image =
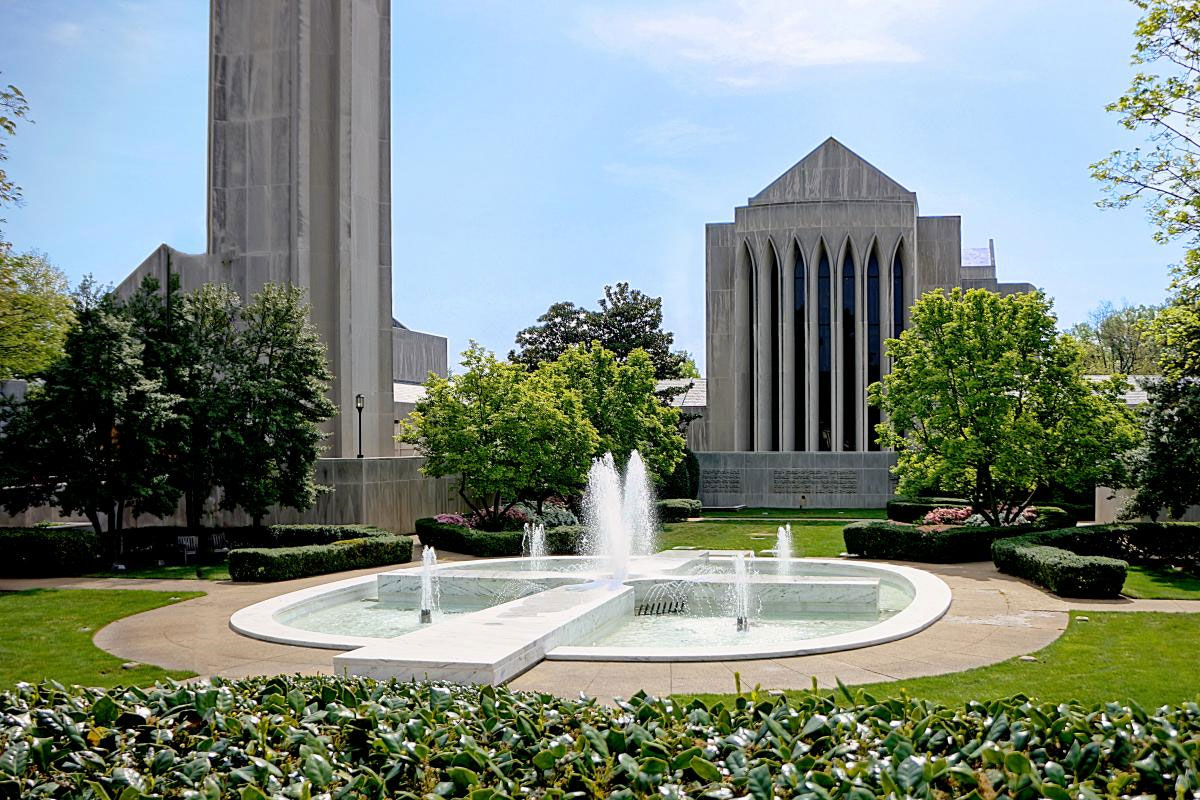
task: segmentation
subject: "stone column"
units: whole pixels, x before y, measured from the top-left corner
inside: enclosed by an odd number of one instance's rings
[[[775,379],[773,372],[773,345],[777,340],[778,332],[772,322],[772,310],[774,306],[774,290],[777,280],[777,262],[772,245],[768,241],[762,248],[757,266],[756,281],[757,296],[755,309],[757,318],[755,352],[755,442],[754,449],[758,451],[769,451],[773,449],[773,437],[776,421],[773,414]]]
[[[796,372],[794,290],[796,255],[796,247],[794,243],[785,248],[785,262],[781,265],[780,318],[780,373],[778,377],[781,415],[780,423],[780,450],[793,451],[798,449],[796,438]]]
[[[734,261],[733,351],[731,361],[733,366],[734,390],[734,430],[735,450],[747,451],[754,449],[753,412],[753,367],[751,355],[750,276],[753,266],[747,244],[739,243]]]

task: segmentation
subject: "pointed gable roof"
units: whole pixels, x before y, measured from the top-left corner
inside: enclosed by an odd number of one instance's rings
[[[915,195],[835,139],[830,137],[759,193],[748,200],[750,205],[820,201],[827,200],[912,199]]]

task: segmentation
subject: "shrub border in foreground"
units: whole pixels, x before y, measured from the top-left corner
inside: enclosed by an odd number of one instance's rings
[[[406,536],[397,536],[381,530],[379,534],[364,538],[340,540],[329,544],[276,548],[246,548],[232,550],[229,555],[229,571],[233,581],[280,581],[350,570],[406,563],[412,558],[412,539]]]

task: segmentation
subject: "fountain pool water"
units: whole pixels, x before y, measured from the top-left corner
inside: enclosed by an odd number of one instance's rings
[[[587,556],[549,556],[545,529],[527,525],[523,543],[529,557],[438,564],[434,549],[424,547],[421,565],[305,589],[255,604],[232,615],[230,626],[247,636],[300,645],[350,651],[333,657],[335,672],[385,678],[492,683],[504,682],[540,660],[727,660],[780,657],[866,646],[909,636],[935,622],[949,608],[950,591],[939,578],[912,568],[856,561],[797,558],[788,526],[777,530],[774,558],[756,558],[749,552],[694,549],[653,552],[653,499],[642,460],[635,451],[621,476],[610,454],[592,464],[585,502]]]
[[[779,575],[789,575],[791,570],[792,553],[793,543],[791,525],[789,523],[778,528],[774,554],[777,564],[777,571]]]
[[[545,527],[542,523],[525,523],[522,544],[523,551],[529,556],[535,570],[541,570],[547,554]]]
[[[422,556],[422,564],[420,580],[420,596],[419,619],[422,624],[432,623],[434,610],[439,606],[438,583],[433,571],[437,562],[435,548],[428,546],[424,546]]]

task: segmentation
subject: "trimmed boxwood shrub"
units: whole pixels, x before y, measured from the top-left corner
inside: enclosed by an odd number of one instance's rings
[[[971,502],[960,498],[912,498],[898,497],[888,501],[886,505],[887,519],[895,522],[908,523],[918,523],[923,520],[926,514],[938,508],[957,507],[969,507]],[[1047,528],[1074,525],[1078,520],[1077,516],[1056,506],[1033,504],[1038,511],[1037,526]]]
[[[31,528],[0,528],[0,577],[19,577],[72,576],[82,574],[96,568],[101,551],[99,538],[91,528],[61,527],[35,527]]]
[[[437,549],[481,557],[498,557],[521,556],[523,552],[523,531],[488,532],[448,523],[442,523],[431,517],[418,519],[415,524],[416,531],[422,545],[433,547]],[[573,525],[547,529],[546,534],[547,551],[552,555],[569,555],[577,553],[586,529],[582,525]]]
[[[1059,541],[1055,534],[1063,532],[1054,531],[995,541],[992,546],[993,561],[1000,571],[1027,579],[1061,596],[1106,598],[1119,596],[1125,580],[1128,565],[1125,561],[1101,556],[1079,555],[1050,543]]]
[[[784,699],[757,693],[726,704],[651,698],[639,693],[615,705],[498,688],[332,677],[276,676],[104,690],[23,684],[0,695],[0,797],[111,798],[133,797],[350,798],[660,797],[933,798],[1070,798],[1190,796],[1200,767],[1194,743],[1200,738],[1200,719],[1193,702],[1146,711],[1135,704],[1038,704],[1023,696],[947,707],[906,696],[878,702],[863,692],[804,693]]]
[[[693,499],[668,499],[658,501],[657,506],[659,519],[663,522],[681,522],[693,517],[699,516],[702,510],[701,501]]]
[[[1126,578],[1128,563],[1179,566],[1195,569],[1200,562],[1200,523],[1117,523],[1046,531],[995,542],[992,547],[992,557],[997,568],[1004,572],[1028,579],[1059,595],[1075,597],[1117,597]]]
[[[937,563],[955,563],[990,560],[992,542],[999,538],[1017,536],[1030,531],[1030,526],[1001,527],[979,526],[962,526],[938,530],[929,530],[888,521],[857,521],[844,527],[843,536],[847,553],[868,558]]]
[[[336,572],[405,563],[412,559],[412,540],[406,536],[381,535],[365,538],[341,540],[332,543],[294,547],[232,549],[229,555],[229,571],[233,581],[280,581]]]

